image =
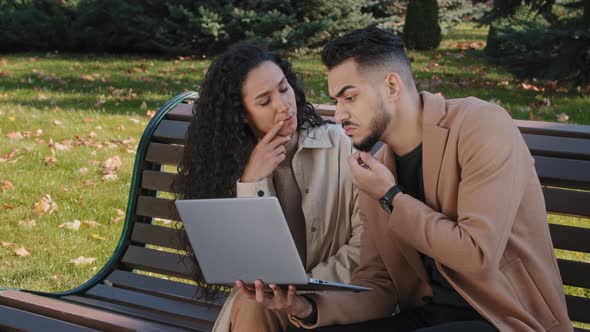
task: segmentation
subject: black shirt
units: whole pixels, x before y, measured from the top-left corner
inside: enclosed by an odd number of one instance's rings
[[[397,174],[396,180],[403,192],[410,195],[416,199],[425,202],[422,166],[422,144],[410,152],[402,156],[395,155]],[[438,304],[458,306],[471,307],[447,281],[437,268],[434,259],[422,253],[421,257],[427,273],[430,278],[433,291],[433,297],[425,299],[426,302]]]

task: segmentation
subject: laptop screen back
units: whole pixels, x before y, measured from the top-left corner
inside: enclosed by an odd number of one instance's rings
[[[193,200],[177,200],[176,205],[198,262],[207,283],[214,284],[234,284],[237,279],[251,285],[257,278],[267,283],[284,284],[306,284],[308,279],[291,235],[280,205],[276,197],[261,197],[259,198],[240,198]]]

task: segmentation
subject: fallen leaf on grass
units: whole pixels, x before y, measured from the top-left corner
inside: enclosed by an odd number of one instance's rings
[[[557,121],[561,123],[568,123],[569,119],[569,115],[565,113],[561,113],[557,115]]]
[[[13,184],[9,181],[5,180],[2,180],[2,186],[0,188],[1,191],[12,190],[16,189],[15,188]]]
[[[118,223],[124,220],[125,216],[125,212],[123,210],[119,209],[115,209],[117,216],[114,218],[112,220],[113,223]]]
[[[107,239],[106,238],[101,236],[98,234],[91,234],[91,237],[95,239],[103,241]]]
[[[54,156],[48,156],[44,158],[44,161],[45,165],[49,165],[56,164],[57,162],[57,158]]]
[[[52,124],[56,126],[62,126],[63,123],[59,120],[55,120],[51,122],[53,123]]]
[[[17,223],[22,226],[30,229],[36,226],[36,222],[35,220],[23,221],[25,220],[21,220]]]
[[[14,253],[18,256],[23,257],[30,256],[29,252],[21,245],[18,249],[14,250]]]
[[[89,180],[85,180],[83,183],[84,186],[89,187],[93,186],[95,183],[95,181],[91,179],[87,179]]]
[[[23,134],[22,136],[21,132],[11,132],[7,134],[7,137],[11,139],[12,140],[18,140],[23,138]]]
[[[153,118],[156,113],[156,110],[148,110],[146,114],[149,118]]]
[[[38,201],[34,204],[34,208],[33,211],[35,215],[39,215],[50,214],[54,212],[57,208],[58,207],[56,203],[52,201],[50,194],[47,194],[44,196]]]
[[[2,247],[4,248],[8,248],[16,245],[17,244],[9,242],[3,241],[1,241]]]
[[[82,225],[86,227],[91,228],[98,226],[101,226],[101,224],[93,220],[86,220],[82,222]]]
[[[119,156],[115,156],[106,160],[103,164],[103,174],[113,174],[122,166],[122,162]]]
[[[107,174],[103,175],[102,179],[105,181],[116,181],[118,178],[119,177],[115,174]]]
[[[140,106],[141,111],[142,110],[146,110],[147,109],[147,105],[145,101],[143,101]]]
[[[77,219],[72,222],[68,222],[60,224],[58,227],[60,228],[64,228],[69,229],[74,231],[78,231],[80,227],[81,223],[79,219],[78,221]]]
[[[70,259],[70,261],[69,262],[76,265],[83,265],[92,264],[95,260],[96,262],[96,258],[80,256],[81,257],[79,257],[75,259]]]

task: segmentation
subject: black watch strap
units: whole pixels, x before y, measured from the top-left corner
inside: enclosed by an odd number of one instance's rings
[[[383,199],[385,199],[390,203],[392,204],[393,197],[400,192],[402,192],[402,190],[400,186],[396,184],[390,188],[383,197]]]

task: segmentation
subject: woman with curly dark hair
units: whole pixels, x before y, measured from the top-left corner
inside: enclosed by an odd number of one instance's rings
[[[232,47],[215,59],[209,68],[200,90],[200,96],[193,109],[194,117],[188,129],[183,159],[180,164],[178,179],[182,189],[179,198],[186,199],[274,196],[278,198],[302,261],[310,276],[340,282],[350,282],[352,272],[360,260],[360,235],[362,228],[358,215],[357,192],[353,186],[346,160],[352,153],[352,144],[340,126],[329,124],[319,116],[306,98],[289,63],[276,54],[254,44],[243,43]],[[288,324],[288,317],[248,299],[233,291],[223,307],[214,330],[221,331],[284,331]],[[210,286],[204,296],[211,297],[220,289]],[[195,280],[203,284],[204,280],[200,272],[195,272]]]

